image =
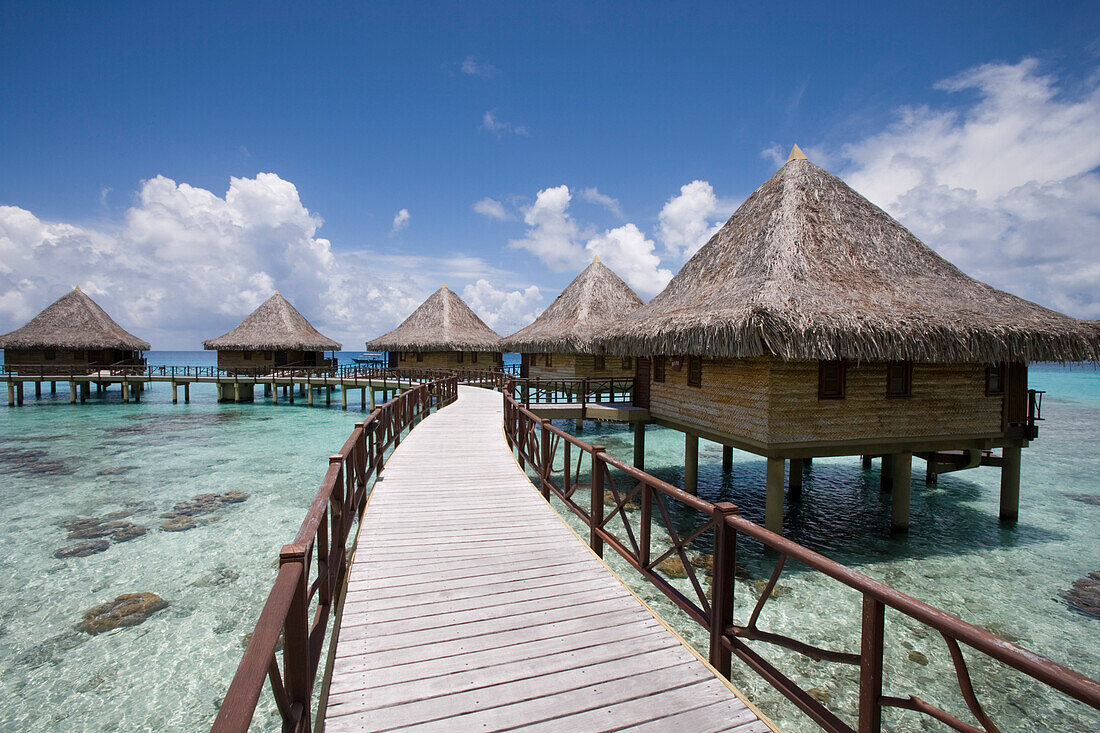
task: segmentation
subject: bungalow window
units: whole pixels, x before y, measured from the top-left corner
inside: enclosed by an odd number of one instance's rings
[[[842,361],[819,361],[819,399],[844,399],[845,395],[846,371],[846,364]]]
[[[1006,371],[1004,363],[986,366],[986,396],[999,396],[1005,394],[1005,381]]]
[[[702,358],[699,356],[688,356],[688,371],[687,382],[688,386],[701,387],[702,363]]]
[[[594,369],[598,371],[604,370],[606,366],[605,363],[605,357],[602,355],[594,355]]]
[[[266,361],[271,361],[273,358],[273,352],[271,351],[264,351],[263,354],[263,359]]]
[[[44,349],[44,360],[51,361],[56,359],[56,349]]]
[[[423,352],[417,352],[416,355],[416,361],[419,362],[423,362]]]
[[[252,351],[244,351],[242,353],[244,361],[245,360],[252,360]]]
[[[887,363],[887,390],[886,397],[891,398],[906,398],[912,396],[912,361],[897,361]]]
[[[478,363],[478,352],[472,352],[471,355],[471,362],[474,363]]]
[[[621,368],[625,370],[632,368],[631,357],[622,357],[621,362]]]
[[[462,363],[464,362],[464,352],[457,352],[457,363],[461,364]]]
[[[653,360],[653,381],[663,383],[665,380],[665,356],[655,356]]]
[[[545,366],[547,367],[551,367],[552,365],[552,354],[546,352],[545,357]]]
[[[405,352],[400,352],[399,355],[399,361],[406,361],[407,355]]]

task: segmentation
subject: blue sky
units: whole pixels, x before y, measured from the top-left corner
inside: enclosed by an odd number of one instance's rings
[[[1100,318],[1096,234],[1100,204],[1100,7],[1095,3],[873,3],[569,4],[540,5],[467,3],[375,4],[110,4],[2,3],[0,16],[0,332],[16,327],[74,284],[81,284],[125,325],[160,347],[186,348],[226,330],[277,287],[317,324],[352,348],[391,327],[444,280],[503,333],[519,327],[545,307],[596,252],[648,299],[743,199],[775,171],[792,143],[863,192],[971,275],[1076,316]]]

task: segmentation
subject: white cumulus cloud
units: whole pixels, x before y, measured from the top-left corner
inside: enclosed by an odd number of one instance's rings
[[[580,227],[568,211],[572,196],[566,184],[539,191],[533,204],[524,211],[524,221],[528,228],[524,239],[509,241],[509,247],[528,250],[552,269],[559,272],[574,268],[585,260],[583,249],[577,242]]]
[[[599,256],[604,263],[624,280],[644,299],[650,299],[666,286],[673,275],[671,270],[660,267],[660,258],[655,252],[655,243],[649,239],[631,222],[623,226],[609,230],[589,240],[585,247],[587,251]]]
[[[463,299],[488,325],[502,335],[508,335],[531,323],[541,312],[542,294],[537,286],[531,285],[523,289],[509,290],[497,288],[485,279],[480,279],[475,283],[465,286],[462,292]]]
[[[89,293],[123,326],[160,348],[199,349],[201,341],[224,333],[278,288],[318,329],[352,349],[361,348],[363,341],[391,329],[445,279],[451,282],[507,276],[478,258],[459,254],[444,258],[405,258],[370,252],[338,252],[317,232],[323,221],[303,205],[294,184],[268,172],[252,178],[232,178],[225,196],[159,176],[144,182],[120,221],[95,227],[45,220],[20,207],[0,206],[0,333],[15,329],[76,284]]]
[[[498,73],[498,69],[487,62],[479,61],[475,56],[471,55],[466,57],[460,65],[460,69],[464,74],[486,78],[494,76]]]
[[[950,95],[968,91],[975,96],[957,101],[954,106],[903,108],[887,130],[847,145],[843,151],[850,164],[840,173],[852,186],[896,217],[919,237],[973,277],[1078,317],[1100,318],[1100,249],[1097,245],[1100,215],[1100,76],[1092,75],[1085,84],[1064,84],[1055,74],[1044,74],[1035,58],[1014,64],[985,64],[945,80],[936,86]]]
[[[658,235],[664,245],[666,254],[676,260],[686,260],[702,247],[721,227],[725,219],[715,220],[716,215],[728,218],[733,209],[718,199],[710,183],[702,180],[696,180],[680,187],[680,194],[669,199],[659,213]]]
[[[501,202],[490,197],[486,197],[473,204],[472,209],[477,213],[490,218],[502,221],[512,218],[508,213]]]
[[[624,215],[618,200],[612,197],[602,193],[596,187],[589,187],[580,191],[581,198],[589,202],[602,206],[619,219],[623,219]]]
[[[410,211],[406,208],[401,208],[395,215],[393,219],[391,232],[395,234],[403,230],[409,225],[411,218]]]

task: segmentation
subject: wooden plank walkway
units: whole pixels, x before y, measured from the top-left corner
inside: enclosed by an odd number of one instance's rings
[[[414,731],[602,731],[621,730],[761,733],[770,730],[753,709],[656,618],[555,514],[520,470],[507,447],[502,428],[502,398],[497,392],[460,386],[458,401],[424,420],[394,452],[370,498],[351,569],[325,711],[326,732],[410,730]]]

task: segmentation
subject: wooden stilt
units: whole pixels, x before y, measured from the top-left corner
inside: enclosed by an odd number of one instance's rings
[[[122,399],[123,403],[129,403],[130,399],[129,386],[128,382],[124,380],[121,382],[122,394]]]
[[[178,386],[174,379],[171,383],[172,403],[177,405],[178,401]]]
[[[235,381],[233,385],[234,397],[234,403],[240,403],[241,399],[240,390],[240,383]]]
[[[342,409],[346,411],[347,409],[347,389],[342,386],[341,389],[341,401]]]
[[[575,424],[575,428],[576,432],[583,432],[584,422],[582,418],[577,418]]]
[[[790,459],[789,464],[788,487],[792,497],[799,497],[801,493],[803,481],[803,459]]]
[[[784,501],[784,471],[786,461],[782,458],[768,458],[766,470],[766,504],[765,527],[772,532],[782,533]]]
[[[40,399],[42,395],[41,382],[37,381],[35,383],[35,395],[36,399]]]
[[[306,387],[307,403],[308,406],[313,406],[314,402],[314,391],[311,384],[303,385]]]
[[[732,471],[733,456],[733,448],[730,446],[723,446],[722,453],[722,470],[724,473],[728,473]]]
[[[893,456],[888,454],[883,456],[881,460],[880,481],[880,487],[881,491],[886,492],[891,491],[893,486],[893,475],[894,463]]]
[[[273,381],[271,385],[271,393],[273,404],[277,405],[279,401],[279,386]]]
[[[361,394],[361,411],[366,411],[366,403],[367,397],[366,395],[367,391],[367,387],[360,388]]]
[[[325,386],[326,396],[326,406],[331,406],[332,396],[333,390],[332,386],[327,385]]]
[[[79,383],[79,388],[80,402],[84,404],[90,396],[91,389],[90,382],[83,382]]]
[[[8,390],[8,403],[9,407],[15,406],[15,389],[14,382],[8,380],[7,384]]]
[[[131,383],[131,388],[132,396],[135,402],[136,403],[140,403],[143,390],[143,384],[140,382],[136,383]]]
[[[372,385],[369,391],[369,405],[372,412],[376,409],[376,398],[375,391]]]
[[[1004,447],[1002,451],[1000,507],[1000,519],[1004,522],[1018,522],[1019,508],[1020,483],[1022,456],[1020,447]]]
[[[645,457],[645,422],[636,422],[633,426],[634,467],[644,471]]]
[[[698,489],[698,460],[699,436],[688,433],[685,433],[685,452],[684,491],[692,494],[696,494]]]
[[[56,381],[52,381],[50,382],[51,386],[51,390],[50,391],[51,395],[55,395],[56,393]]]
[[[289,400],[290,404],[295,404],[295,384],[292,382],[289,386]]]
[[[185,404],[189,402],[189,391],[190,383],[184,383],[184,398]]]
[[[76,404],[77,400],[77,384],[73,381],[69,381],[70,391],[70,404]],[[9,388],[10,390],[10,383]]]
[[[910,521],[911,466],[912,453],[899,453],[890,455],[892,487],[891,512],[891,523],[894,530],[908,530]]]
[[[873,457],[868,455],[861,455],[861,462],[863,470],[871,470],[872,466]]]

